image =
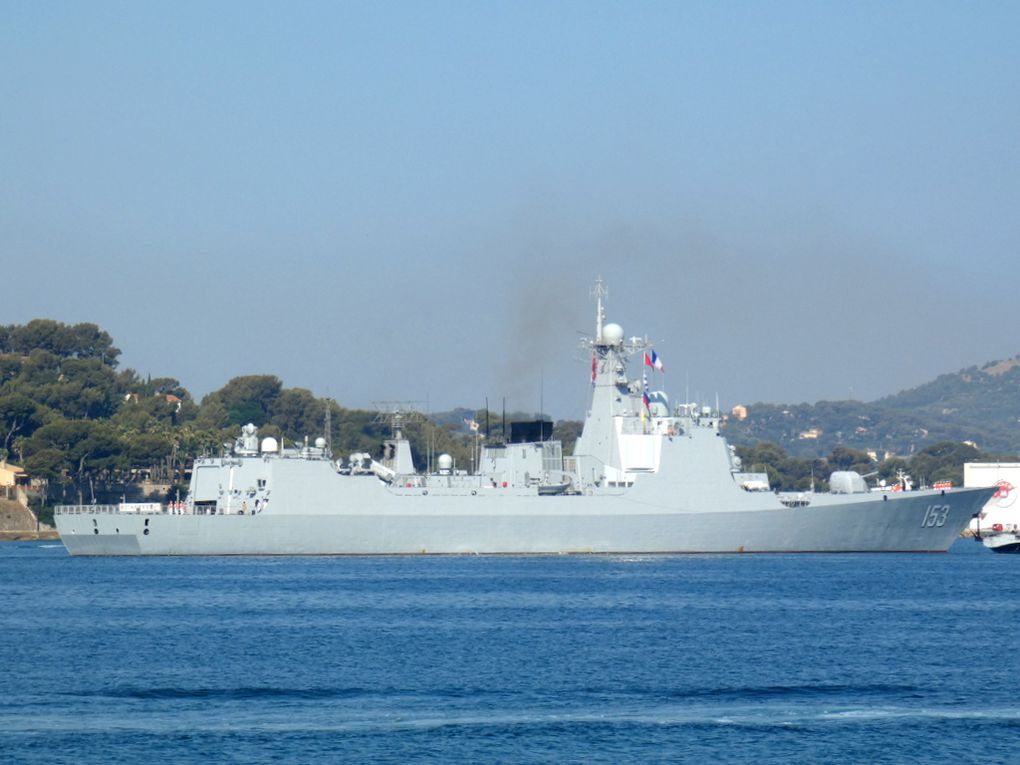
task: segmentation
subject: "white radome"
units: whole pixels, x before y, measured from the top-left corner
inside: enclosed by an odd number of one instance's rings
[[[624,330],[619,324],[613,323],[609,323],[604,326],[603,331],[603,341],[608,344],[614,345],[618,345],[622,344],[624,336]]]

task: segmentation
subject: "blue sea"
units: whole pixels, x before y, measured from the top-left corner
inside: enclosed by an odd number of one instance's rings
[[[994,555],[963,539],[946,555],[865,555],[231,558],[70,558],[58,543],[0,544],[0,627],[4,648],[0,682],[0,761],[14,763],[493,763],[663,763],[667,762],[988,763],[1020,761],[1020,599],[1016,595],[1020,556]]]

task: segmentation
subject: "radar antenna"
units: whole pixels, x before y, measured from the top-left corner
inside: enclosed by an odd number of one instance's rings
[[[416,422],[422,420],[425,416],[416,408],[423,402],[417,401],[374,401],[373,404],[378,410],[372,422],[389,424],[392,431],[392,438],[399,440],[403,439],[402,428],[407,422]]]

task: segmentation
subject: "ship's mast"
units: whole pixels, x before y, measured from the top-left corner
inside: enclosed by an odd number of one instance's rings
[[[332,438],[331,413],[332,399],[327,397],[325,402],[326,406],[325,411],[325,420],[324,424],[327,455],[331,457],[332,455]]]
[[[605,287],[600,277],[598,277],[593,293],[597,300],[596,321],[596,333],[595,340],[596,344],[602,344],[603,340],[603,329],[605,316],[603,302],[603,298],[608,296],[608,291]]]

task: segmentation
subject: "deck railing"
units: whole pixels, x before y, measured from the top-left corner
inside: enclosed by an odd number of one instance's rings
[[[111,504],[89,504],[87,505],[58,505],[54,507],[54,514],[59,515],[82,514],[107,513],[119,513],[119,505]]]
[[[54,515],[87,514],[165,514],[169,511],[165,506],[159,503],[130,503],[126,504],[93,504],[71,505],[58,505],[54,507]]]
[[[197,504],[193,507],[184,502],[165,503],[145,503],[95,504],[63,505],[54,506],[54,515],[90,515],[94,514],[145,515],[207,515],[225,514],[213,504]],[[235,509],[230,515],[244,515]]]

